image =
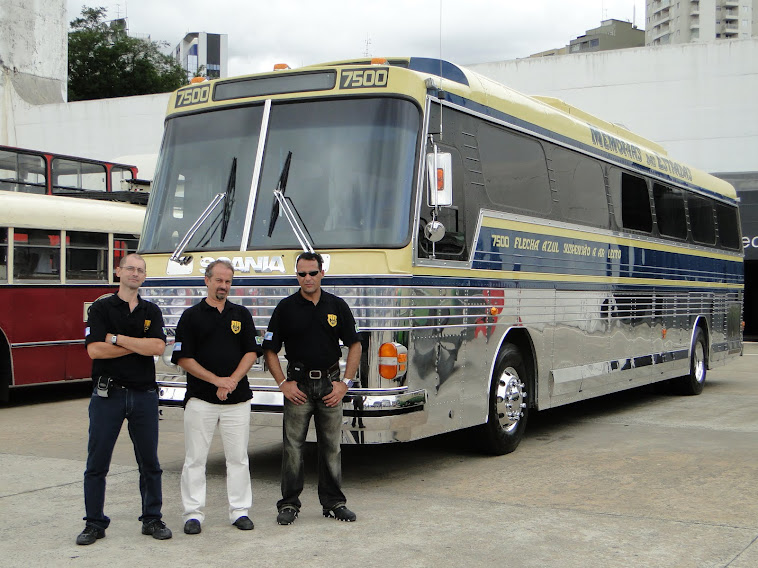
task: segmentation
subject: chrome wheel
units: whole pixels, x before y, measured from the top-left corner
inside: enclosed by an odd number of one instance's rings
[[[523,417],[526,406],[525,400],[526,396],[525,385],[520,379],[517,371],[513,367],[509,367],[504,370],[499,379],[496,394],[496,408],[499,422],[501,427],[506,433],[510,433],[518,427],[519,420]]]
[[[705,380],[706,374],[705,351],[705,347],[702,341],[697,341],[694,347],[692,358],[692,374],[696,382],[702,384]]]

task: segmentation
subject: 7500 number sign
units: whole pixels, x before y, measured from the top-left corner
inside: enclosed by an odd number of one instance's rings
[[[365,69],[342,70],[340,77],[340,85],[342,89],[351,89],[364,88],[383,87],[387,87],[389,69],[383,69],[367,68]]]

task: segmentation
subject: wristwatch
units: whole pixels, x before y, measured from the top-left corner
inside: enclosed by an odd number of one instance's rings
[[[112,334],[111,341],[112,345],[117,345],[117,336],[115,333],[113,336]]]
[[[353,380],[346,378],[344,378],[340,381],[343,382],[349,389],[353,384]]]

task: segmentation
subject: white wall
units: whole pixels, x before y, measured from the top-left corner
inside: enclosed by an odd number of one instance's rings
[[[469,65],[468,68],[525,93],[553,96],[611,122],[622,123],[629,129],[663,145],[672,157],[709,172],[733,172],[758,171],[758,39],[748,39],[640,48]]]

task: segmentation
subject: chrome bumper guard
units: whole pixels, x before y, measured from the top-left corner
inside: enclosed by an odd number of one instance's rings
[[[393,431],[423,424],[427,422],[427,409],[428,395],[426,390],[409,391],[408,387],[394,387],[384,389],[350,388],[343,400],[343,430],[374,431]],[[284,401],[283,395],[277,386],[251,385],[253,396],[251,403],[251,425],[280,425]],[[184,381],[164,381],[158,380],[158,384],[160,417],[164,419],[181,419],[186,386]]]

